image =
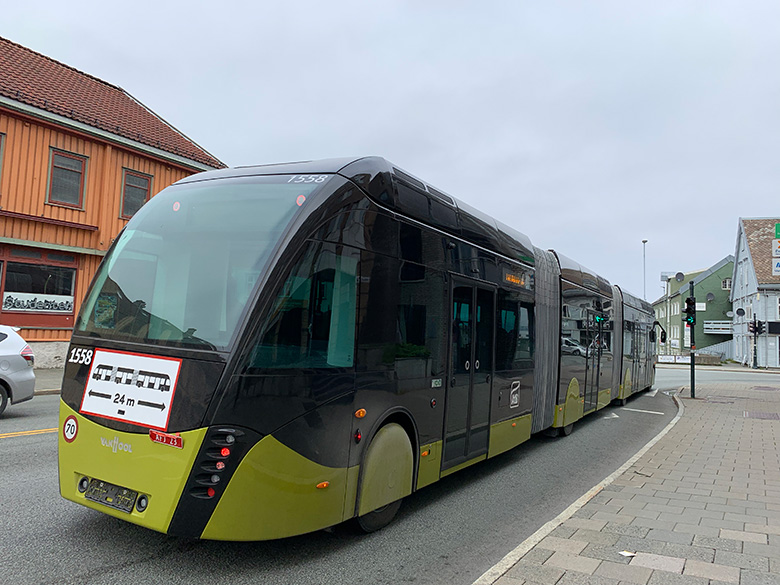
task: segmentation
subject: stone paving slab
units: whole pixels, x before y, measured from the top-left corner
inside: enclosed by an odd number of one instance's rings
[[[761,391],[748,384],[718,383],[697,385],[697,399],[690,399],[686,388],[677,399],[683,413],[672,428],[618,477],[598,491],[583,505],[539,539],[516,563],[501,574],[477,582],[498,585],[602,585],[719,585],[728,583],[742,585],[780,585],[780,422],[765,415],[780,414],[780,374],[762,381]]]

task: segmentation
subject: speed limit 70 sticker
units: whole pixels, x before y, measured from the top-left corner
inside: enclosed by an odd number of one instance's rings
[[[63,437],[65,441],[69,443],[73,442],[76,438],[78,433],[78,422],[76,418],[71,415],[66,418],[63,425]]]

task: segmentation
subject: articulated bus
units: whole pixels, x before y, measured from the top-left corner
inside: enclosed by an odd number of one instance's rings
[[[656,326],[650,306],[561,254],[534,247],[528,237],[376,157],[236,168],[193,175],[160,192],[139,210],[113,244],[87,293],[69,347],[61,397],[59,447],[61,496],[97,511],[170,535],[219,540],[259,540],[280,538],[322,529],[354,518],[364,531],[378,530],[393,519],[404,497],[463,468],[516,447],[538,432],[568,434],[581,417],[653,385]]]

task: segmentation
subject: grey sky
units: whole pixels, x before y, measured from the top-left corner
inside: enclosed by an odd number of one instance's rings
[[[779,216],[780,139],[780,2],[663,1],[641,2],[592,0],[587,2],[348,1],[181,3],[140,1],[125,5],[79,0],[69,3],[44,0],[3,6],[0,35],[125,89],[163,118],[230,166],[355,155],[380,155],[438,187],[526,233],[538,247],[555,249],[642,297],[642,239],[647,239],[647,299],[661,296],[659,272],[706,268],[734,251],[738,217]],[[695,218],[689,235],[685,215]]]

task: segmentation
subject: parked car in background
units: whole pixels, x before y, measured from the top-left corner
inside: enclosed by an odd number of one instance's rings
[[[569,354],[577,356],[583,356],[588,355],[588,349],[572,339],[564,337],[561,341],[561,350],[563,354]]]
[[[34,355],[31,348],[13,327],[0,325],[0,415],[9,404],[16,404],[33,398],[35,385],[34,362]]]

